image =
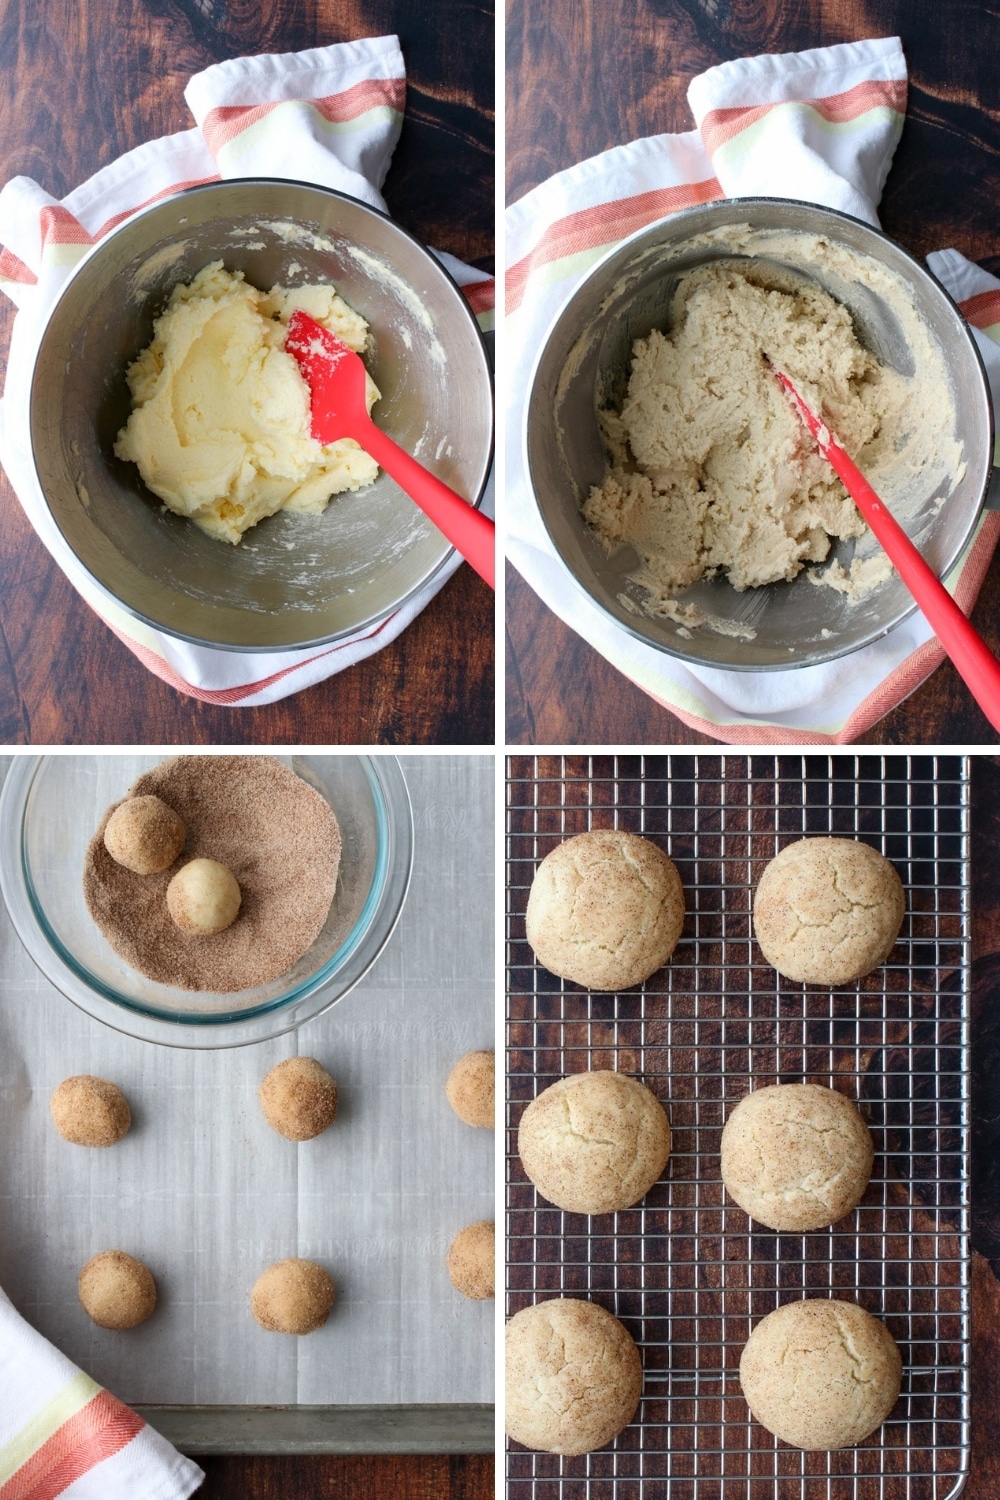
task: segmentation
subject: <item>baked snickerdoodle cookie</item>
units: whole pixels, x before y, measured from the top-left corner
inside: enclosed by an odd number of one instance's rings
[[[834,1223],[857,1206],[866,1189],[872,1170],[873,1146],[870,1134],[854,1103],[834,1089],[811,1084],[786,1084],[755,1089],[736,1106],[726,1123],[721,1140],[721,1170],[724,1183],[735,1201],[755,1220],[780,1232],[803,1232]]]
[[[585,1453],[605,1446],[632,1420],[641,1397],[643,1378],[639,1353],[625,1326],[598,1304],[562,1297],[542,1302],[521,1310],[509,1321],[506,1331],[506,1429],[510,1436],[528,1448],[568,1455]]]
[[[624,1074],[608,1071],[595,1071],[568,1076],[543,1091],[526,1107],[519,1126],[518,1148],[523,1167],[542,1196],[566,1211],[590,1214],[610,1212],[635,1204],[661,1176],[670,1154],[670,1126],[662,1105],[647,1087]]]
[[[684,919],[684,896],[678,871],[667,855],[649,839],[619,830],[599,830],[572,837],[549,853],[536,870],[526,910],[526,936],[539,962],[553,973],[592,989],[611,991],[626,989],[643,982],[670,957],[679,939]]]
[[[833,987],[859,979],[883,963],[897,940],[904,916],[904,895],[901,880],[890,862],[870,845],[852,839],[811,837],[786,846],[765,869],[754,897],[753,916],[755,935],[767,962],[788,979]]]
[[[754,1327],[740,1360],[740,1382],[754,1419],[784,1442],[806,1450],[838,1449],[859,1443],[878,1428],[891,1411],[900,1391],[902,1365],[899,1349],[885,1325],[855,1304],[834,1299],[810,1299],[781,1306]]]

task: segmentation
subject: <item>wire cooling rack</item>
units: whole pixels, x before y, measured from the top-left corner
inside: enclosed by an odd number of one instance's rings
[[[509,1446],[508,1500],[822,1500],[944,1500],[963,1486],[969,1446],[969,1083],[967,1030],[970,946],[967,767],[959,756],[514,756],[508,762],[508,1004],[507,1221],[508,1313],[560,1293],[594,1300],[620,1317],[639,1345],[646,1381],[638,1416],[611,1447],[570,1459]],[[639,989],[612,997],[562,982],[537,965],[524,937],[524,910],[534,870],[542,857],[569,835],[609,826],[649,835],[671,854],[681,873],[688,908],[683,936],[671,962]],[[750,1418],[738,1381],[739,1354],[753,1326],[776,1306],[805,1295],[844,1297],[883,1317],[904,1353],[903,1393],[884,1427],[855,1449],[806,1454],[781,1444]],[[804,1235],[778,1234],[751,1223],[723,1190],[718,1166],[722,1125],[749,1086],[805,1080],[832,1084],[859,1101],[875,1141],[875,1173],[860,1208],[834,1228]],[[784,845],[805,834],[859,836],[890,858],[907,887],[907,918],[887,965],[853,986],[830,992],[778,978],[751,939],[751,896],[765,865]],[[636,1208],[592,1218],[564,1213],[539,1198],[516,1157],[516,1128],[526,1103],[558,1077],[590,1068],[617,1068],[644,1080],[667,1106],[674,1138],[668,1174]]]

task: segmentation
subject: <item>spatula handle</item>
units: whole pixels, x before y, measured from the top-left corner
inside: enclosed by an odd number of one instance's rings
[[[846,452],[833,440],[821,447],[935,632],[943,647],[993,727],[1000,731],[1000,665],[980,636]]]
[[[370,456],[400,485],[491,588],[495,588],[495,530],[494,523],[428,470],[397,444],[370,420],[360,431],[356,423],[352,428],[352,434]]]

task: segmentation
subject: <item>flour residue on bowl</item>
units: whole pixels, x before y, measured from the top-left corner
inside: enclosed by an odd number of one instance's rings
[[[179,815],[187,830],[185,846],[174,864],[158,874],[139,876],[115,861],[104,846],[104,831],[117,803],[108,809],[89,844],[83,874],[84,895],[92,917],[115,952],[134,969],[153,981],[192,991],[235,993],[267,984],[283,975],[308,951],[324,927],[337,886],[342,835],[329,802],[274,756],[200,756],[173,757],[137,779],[127,796],[156,795]],[[175,927],[166,906],[166,889],[176,872],[194,858],[209,858],[224,864],[237,877],[242,897],[239,914],[231,926],[212,937],[188,937]]]
[[[365,271],[368,276],[390,290],[403,304],[426,332],[425,345],[435,363],[443,368],[447,362],[445,352],[436,334],[434,320],[428,308],[415,290],[382,259],[361,248],[348,245],[347,252]]]
[[[757,232],[744,226],[700,237],[716,255],[680,276],[673,293],[667,329],[635,340],[624,403],[599,410],[598,419],[608,459],[605,477],[583,500],[583,515],[609,552],[630,545],[640,557],[632,578],[647,613],[718,630],[719,622],[678,615],[675,594],[703,577],[725,576],[738,592],[793,579],[807,567],[814,582],[832,587],[853,601],[876,588],[893,573],[846,491],[821,455],[774,377],[772,365],[784,369],[903,523],[923,505],[942,502],[965,473],[952,388],[941,352],[921,321],[900,278],[866,258],[815,235]],[[806,273],[812,264],[846,283],[860,279],[892,308],[913,365],[895,369],[861,342],[850,311]],[[821,572],[835,539],[856,539],[858,553],[848,570],[837,560]],[[586,334],[578,341],[559,383],[564,390],[589,346]]]
[[[140,305],[146,300],[152,287],[168,272],[183,261],[188,251],[189,241],[181,240],[164,246],[146,258],[130,277],[128,287],[128,298],[131,304]]]

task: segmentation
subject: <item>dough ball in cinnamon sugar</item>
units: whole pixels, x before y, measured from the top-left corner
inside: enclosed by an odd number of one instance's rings
[[[241,892],[236,878],[226,866],[212,859],[198,858],[183,866],[171,880],[166,893],[167,906],[174,924],[183,932],[192,936],[213,936],[229,927],[235,920],[241,904]]]
[[[120,1141],[131,1127],[131,1115],[129,1105],[122,1091],[113,1083],[92,1075],[77,1075],[64,1080],[51,1095],[50,1111],[57,1129],[62,1137],[70,1143],[91,1147],[108,1147]]]
[[[151,794],[128,798],[117,807],[109,819],[104,832],[104,842],[106,850],[117,863],[143,877],[167,869],[179,856],[184,846],[187,830],[181,817],[160,798]]]
[[[495,1058],[493,1050],[468,1052],[456,1062],[445,1085],[447,1099],[455,1114],[465,1123],[475,1127],[492,1129],[495,1125]]]
[[[257,1279],[251,1294],[251,1309],[256,1322],[265,1330],[303,1336],[324,1326],[335,1297],[335,1284],[325,1268],[308,1260],[292,1258],[273,1264]]]
[[[143,1263],[120,1250],[108,1250],[93,1257],[84,1267],[78,1279],[79,1300],[90,1318],[100,1327],[115,1330],[130,1329],[145,1321],[155,1309],[157,1295],[155,1283],[151,1273]]]
[[[468,1299],[475,1300],[493,1299],[495,1292],[495,1221],[480,1221],[464,1227],[453,1239],[447,1255],[447,1268],[450,1280],[455,1289]]]
[[[268,1125],[288,1140],[302,1141],[314,1138],[327,1129],[336,1117],[338,1096],[336,1082],[317,1060],[307,1057],[292,1057],[278,1064],[266,1075],[259,1088],[259,1101]]]

